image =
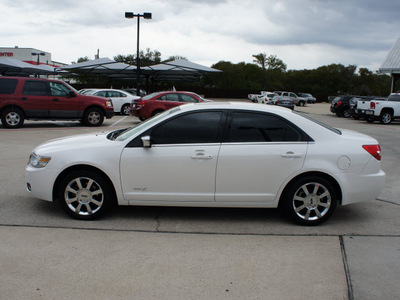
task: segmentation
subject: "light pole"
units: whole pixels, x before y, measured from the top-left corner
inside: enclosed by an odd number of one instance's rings
[[[152,19],[152,15],[151,13],[135,14],[132,12],[125,12],[125,18],[134,19],[132,18],[137,17],[137,67],[137,86],[136,88],[137,96],[140,96],[140,67],[139,48],[139,39],[140,21],[140,17],[142,17],[145,19]]]
[[[44,56],[45,54],[44,52],[40,52],[36,53],[37,52],[32,52],[31,55],[33,56],[37,56],[37,65],[41,64],[40,63],[39,58],[40,56]]]

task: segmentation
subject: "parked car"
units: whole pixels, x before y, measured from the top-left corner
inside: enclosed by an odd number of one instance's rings
[[[389,124],[395,119],[400,118],[400,93],[391,93],[386,101],[375,99],[370,101],[370,108],[365,111],[367,117],[367,121],[372,122],[378,120],[383,124]]]
[[[66,83],[61,81],[38,78],[22,77],[0,77],[0,115],[3,126],[7,128],[18,128],[22,126],[25,119],[36,120],[79,120],[83,123],[89,126],[99,126],[103,123],[104,117],[111,118],[114,114],[111,100],[100,97],[83,95],[79,94],[75,89]]]
[[[131,115],[138,117],[141,121],[149,118],[164,111],[176,106],[189,103],[207,102],[211,100],[204,99],[200,96],[196,94],[191,92],[173,91],[167,91],[163,92],[158,92],[147,95],[137,100],[132,101],[131,106]]]
[[[295,105],[300,106],[305,106],[307,103],[307,99],[302,97],[297,96],[295,93],[291,92],[286,92],[276,91],[278,92],[273,92],[279,95],[275,97],[277,100],[284,99],[291,99]]]
[[[281,98],[275,97],[279,99],[274,99],[275,101],[275,105],[276,105],[288,108],[292,110],[294,109],[295,105],[293,100],[287,97],[279,97]]]
[[[373,199],[379,195],[384,185],[385,174],[381,169],[380,147],[376,139],[353,131],[335,129],[290,110],[270,105],[255,105],[248,103],[220,103],[214,102],[178,106],[132,128],[115,130],[108,133],[94,133],[53,140],[35,148],[31,154],[26,169],[27,188],[31,196],[48,201],[58,201],[67,214],[76,219],[89,220],[96,218],[107,212],[115,200],[119,205],[217,207],[280,207],[294,220],[303,225],[316,225],[325,221],[331,216],[338,204],[344,205]]]
[[[261,96],[266,93],[269,93],[265,91],[261,91],[260,94],[248,94],[248,99],[255,103],[259,102],[258,101],[257,99],[260,95]]]
[[[133,88],[128,88],[130,89],[122,89],[125,91],[135,96],[137,96],[137,89]],[[140,96],[142,97],[146,95],[146,92],[145,91],[140,89]]]
[[[370,101],[376,99],[382,101],[384,101],[388,99],[386,98],[381,98],[373,96],[358,96],[360,97],[355,97],[351,99],[349,103],[350,105],[350,114],[354,119],[366,118],[365,111],[366,108],[369,108]]]
[[[351,116],[350,105],[350,100],[354,98],[360,96],[352,95],[342,95],[337,97],[331,102],[330,111],[340,117],[343,117],[348,118]]]
[[[312,94],[306,93],[298,93],[299,96],[305,98],[307,101],[307,103],[315,104],[316,102],[316,98],[311,95]]]
[[[124,115],[129,115],[130,113],[130,109],[131,103],[133,100],[137,100],[141,98],[137,96],[135,96],[127,92],[122,90],[112,89],[94,89],[85,93],[87,95],[93,95],[107,98],[112,100],[114,108],[114,112],[116,113],[120,113]]]
[[[268,104],[276,104],[276,96],[278,95],[272,92],[264,92],[264,93],[258,96],[256,100],[257,103]]]

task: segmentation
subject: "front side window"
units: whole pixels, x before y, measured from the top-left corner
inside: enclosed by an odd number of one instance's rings
[[[57,82],[50,82],[50,88],[52,97],[53,96],[61,96],[65,97],[69,96],[70,91],[72,91],[69,88],[62,84]]]
[[[199,143],[216,143],[219,130],[219,126],[222,114],[222,111],[208,111],[206,112],[199,112],[186,114],[173,119],[162,124],[154,128],[151,133],[152,144],[176,144]]]
[[[276,116],[262,113],[238,112],[234,112],[232,118],[231,124],[228,136],[228,142],[292,142],[303,141],[303,134],[290,123]]]
[[[22,93],[23,95],[42,96],[49,96],[49,92],[48,83],[43,81],[26,81],[24,85]]]

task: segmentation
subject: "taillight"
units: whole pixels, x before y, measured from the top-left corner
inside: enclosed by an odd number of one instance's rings
[[[375,109],[375,102],[372,102],[371,100],[370,105],[370,109]]]
[[[381,160],[381,149],[379,145],[363,145],[362,147],[375,158],[379,161]]]
[[[337,102],[337,106],[339,106],[343,103],[340,101],[339,101]]]

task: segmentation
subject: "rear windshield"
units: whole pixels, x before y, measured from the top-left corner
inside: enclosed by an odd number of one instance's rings
[[[293,111],[293,113],[294,113],[303,117],[325,128],[339,135],[343,134],[342,133],[339,129],[332,127],[322,122],[312,118],[309,116],[305,114],[298,112]]]
[[[0,94],[13,94],[15,90],[18,80],[16,79],[14,79],[0,78]]]

